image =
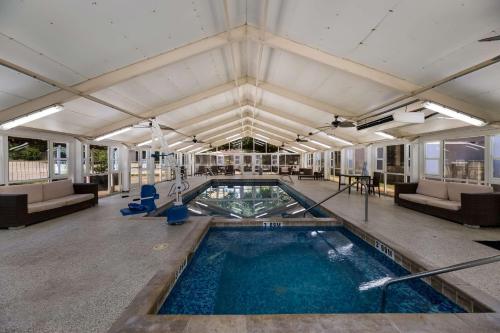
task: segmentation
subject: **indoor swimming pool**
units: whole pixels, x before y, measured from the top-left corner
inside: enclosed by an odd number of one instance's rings
[[[226,228],[210,228],[195,254],[177,281],[161,308],[158,314],[187,314],[191,315],[212,314],[285,314],[328,313],[380,313],[380,290],[376,282],[384,278],[406,275],[407,271],[343,227],[288,227],[272,229],[257,227],[230,227]],[[456,313],[465,311],[423,282],[414,281],[391,286],[387,296],[386,312],[399,313]]]
[[[227,218],[239,219],[246,218],[266,218],[285,215],[292,217],[303,217],[306,209],[315,203],[304,196],[283,182],[276,180],[234,180],[212,180],[207,182],[195,189],[184,195],[183,203],[187,204],[190,215],[199,216],[219,216]],[[307,217],[327,217],[331,214],[320,206],[306,213]],[[164,212],[167,207],[163,209],[159,209],[160,215],[164,215]]]

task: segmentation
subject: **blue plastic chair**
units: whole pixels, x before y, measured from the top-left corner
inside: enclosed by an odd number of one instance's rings
[[[140,204],[136,203],[129,203],[127,208],[120,209],[121,214],[124,216],[144,213],[148,213],[152,211],[156,210],[155,200],[159,198],[159,193],[158,195],[154,185],[144,185],[141,187],[140,200]]]

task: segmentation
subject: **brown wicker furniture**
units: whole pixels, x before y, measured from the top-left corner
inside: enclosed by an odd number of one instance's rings
[[[398,205],[452,221],[470,226],[500,226],[500,192],[493,192],[493,189],[487,186],[456,183],[447,183],[438,181],[426,180],[420,180],[419,183],[396,183],[394,200]]]
[[[0,228],[15,228],[29,225],[71,213],[96,205],[98,202],[98,184],[89,183],[89,184],[78,183],[73,184],[70,180],[62,180],[49,183],[5,186],[0,187]]]

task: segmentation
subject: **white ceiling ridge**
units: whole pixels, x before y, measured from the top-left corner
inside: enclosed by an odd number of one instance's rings
[[[267,32],[266,32],[264,42],[266,46],[301,56],[310,60],[327,65],[385,86],[404,93],[411,93],[422,88],[422,86],[416,84],[388,73],[373,68],[326,52],[316,48]],[[428,99],[438,103],[443,104],[461,111],[487,119],[487,113],[481,108],[456,98],[434,91],[429,90],[418,95],[416,95],[424,99]],[[247,25],[247,38],[256,42],[260,42],[259,31],[255,26]]]
[[[2,122],[28,114],[32,112],[54,104],[63,103],[70,101],[79,97],[75,92],[77,91],[83,94],[89,94],[112,86],[122,82],[150,72],[174,63],[211,50],[222,47],[228,43],[227,31],[219,34],[201,39],[177,48],[123,67],[71,86],[74,92],[59,90],[0,111],[0,122]],[[231,30],[231,41],[242,40],[246,39],[246,26],[242,25]]]

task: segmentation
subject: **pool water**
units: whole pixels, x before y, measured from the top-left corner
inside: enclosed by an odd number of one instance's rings
[[[299,203],[280,187],[276,185],[248,185],[240,184],[238,185],[213,185],[209,187],[188,203],[188,208],[191,213],[202,215],[218,215],[237,218],[266,218],[271,216],[280,215],[283,213],[298,214],[303,208]]]
[[[286,314],[309,313],[379,313],[380,288],[362,290],[363,283],[389,276],[393,277],[408,274],[408,272],[381,253],[342,227],[322,228],[290,228],[268,229],[252,227],[240,228],[214,228],[210,229],[197,251],[160,309],[159,314]],[[465,311],[420,281],[414,281],[391,286],[388,293],[386,312],[405,313],[455,312]]]

